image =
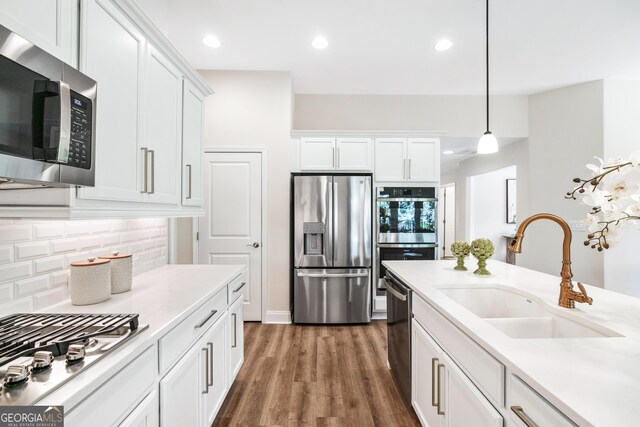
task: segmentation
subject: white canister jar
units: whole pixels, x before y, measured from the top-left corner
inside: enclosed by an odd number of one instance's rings
[[[99,256],[99,259],[107,259],[111,261],[110,265],[111,271],[111,293],[114,294],[126,292],[132,289],[132,254],[120,254],[119,251],[113,251],[111,255]]]
[[[71,301],[73,305],[86,305],[99,303],[110,299],[111,295],[111,275],[110,260],[89,258],[85,261],[71,263],[69,286]]]

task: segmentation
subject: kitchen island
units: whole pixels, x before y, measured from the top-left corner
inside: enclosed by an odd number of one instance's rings
[[[585,285],[586,291],[593,300],[593,305],[577,304],[575,309],[558,308],[559,277],[495,261],[487,262],[492,276],[479,276],[472,274],[472,268],[465,272],[454,271],[455,261],[391,261],[383,263],[391,272],[414,291],[413,313],[414,324],[425,330],[430,340],[468,376],[491,404],[505,420],[505,425],[525,426],[531,420],[514,400],[522,390],[538,395],[543,412],[549,410],[559,422],[584,426],[630,426],[638,424],[637,403],[640,397],[640,300],[599,288]],[[425,414],[421,414],[416,401],[422,391],[431,395],[429,384],[414,390],[412,404],[425,424],[432,407],[442,413],[440,405],[435,405],[440,398],[440,366],[432,365],[437,358],[414,357],[412,381],[416,382],[416,371],[437,376],[437,380],[429,381],[438,395],[430,397]],[[483,306],[482,297],[487,296],[496,297]],[[491,419],[498,417],[494,409],[489,407]],[[537,425],[551,425],[538,420]],[[545,323],[547,328],[538,328]]]
[[[66,426],[136,425],[176,425],[176,419],[185,419],[185,425],[210,425],[243,361],[242,320],[243,285],[246,280],[246,265],[167,265],[134,277],[132,291],[114,295],[106,302],[84,306],[73,306],[69,301],[47,308],[47,313],[138,313],[140,324],[149,326],[102,359],[38,402],[39,405],[64,405]]]

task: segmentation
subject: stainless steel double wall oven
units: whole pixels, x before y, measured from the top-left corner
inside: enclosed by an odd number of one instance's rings
[[[382,265],[382,261],[399,260],[435,260],[437,253],[437,200],[435,187],[376,187],[376,202],[377,210],[376,227],[377,245],[376,282],[378,289],[384,289],[386,270]]]

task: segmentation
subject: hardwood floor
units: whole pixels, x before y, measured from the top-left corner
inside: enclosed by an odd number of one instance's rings
[[[368,325],[339,326],[264,325],[259,323],[245,323],[245,361],[213,425],[218,426],[294,426],[301,425],[324,426],[420,426],[419,422],[412,409],[403,402],[386,365],[386,322],[375,321]]]

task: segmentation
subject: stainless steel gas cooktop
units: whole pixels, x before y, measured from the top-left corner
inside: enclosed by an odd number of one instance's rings
[[[47,314],[15,314],[0,319],[0,405],[29,405],[37,402],[84,370],[111,351],[148,327],[148,325],[139,325],[137,314]]]

